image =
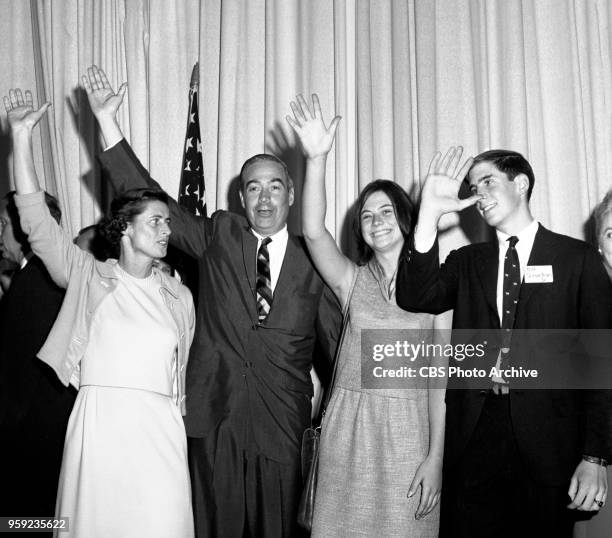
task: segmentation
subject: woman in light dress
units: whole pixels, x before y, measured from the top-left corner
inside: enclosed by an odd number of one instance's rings
[[[312,532],[312,537],[349,536],[375,536],[432,537],[438,535],[445,411],[443,382],[439,390],[429,389],[425,378],[399,383],[379,383],[377,388],[369,388],[373,379],[367,377],[374,363],[361,356],[362,330],[379,329],[398,331],[416,344],[433,342],[433,328],[450,328],[449,314],[439,319],[427,314],[415,314],[401,310],[395,303],[395,277],[400,256],[411,227],[412,204],[403,189],[392,181],[378,180],[366,185],[357,201],[354,227],[360,255],[360,264],[356,264],[343,255],[325,225],[326,201],[324,176],[327,155],[331,148],[339,117],[334,118],[328,128],[324,124],[317,96],[313,95],[312,110],[301,95],[292,105],[293,117],[286,118],[297,134],[307,159],[302,216],[303,233],[315,265],[349,314],[349,322],[338,360],[336,380],[322,428],[318,477]],[[368,334],[376,342],[387,345],[391,333],[381,331]],[[442,365],[442,358],[436,357],[431,365]]]
[[[49,106],[48,102],[35,111],[31,93],[12,89],[4,100],[13,143],[16,198],[23,230],[27,233],[33,252],[42,259],[55,282],[66,289],[65,301],[46,342],[37,356],[52,366],[63,383],[76,385],[79,391],[67,428],[55,516],[68,518],[69,531],[57,535],[89,538],[130,537],[188,538],[194,535],[185,430],[183,425],[185,366],[194,328],[194,306],[189,290],[154,266],[154,260],[165,257],[170,231],[166,193],[140,189],[126,192],[114,200],[104,228],[108,239],[117,247],[119,258],[101,262],[77,247],[49,215],[35,171],[32,153],[32,131]]]

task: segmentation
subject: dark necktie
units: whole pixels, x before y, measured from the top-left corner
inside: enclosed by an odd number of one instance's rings
[[[262,241],[257,254],[257,278],[256,282],[257,308],[258,318],[260,323],[264,321],[269,313],[272,302],[273,296],[271,288],[270,263],[269,259],[268,244],[272,241],[269,237],[265,237]]]
[[[517,236],[512,236],[507,239],[509,244],[506,254],[504,264],[503,295],[503,302],[502,321],[501,325],[502,331],[502,345],[500,367],[504,369],[509,358],[510,345],[515,319],[521,284],[520,265],[517,251],[515,247],[518,240]]]

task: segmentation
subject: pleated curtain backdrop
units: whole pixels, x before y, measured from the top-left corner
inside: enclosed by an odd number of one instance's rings
[[[79,83],[80,77],[92,62],[104,68],[115,88],[127,80],[128,96],[120,114],[120,123],[142,162],[171,194],[177,195],[187,116],[189,80],[193,64],[200,61],[200,113],[208,209],[239,209],[235,179],[244,160],[256,152],[273,152],[285,159],[299,189],[290,225],[299,230],[299,193],[304,165],[294,137],[284,119],[296,94],[318,92],[327,121],[336,113],[343,117],[327,167],[328,227],[350,253],[350,225],[345,218],[360,189],[373,178],[393,178],[416,198],[433,151],[461,143],[468,155],[496,147],[519,150],[532,162],[537,179],[531,206],[537,219],[558,232],[584,238],[584,225],[597,202],[612,185],[612,73],[611,4],[609,0],[39,0],[0,0],[2,47],[0,58],[0,93],[12,87],[33,88],[40,102],[48,99],[54,104],[35,139],[36,163],[45,187],[59,198],[64,212],[63,224],[74,236],[80,228],[96,221],[112,196],[93,162],[99,147],[98,134]],[[443,253],[485,235],[474,213],[445,218],[441,243]],[[0,135],[0,195],[10,189],[9,145],[5,130]],[[603,527],[612,517],[603,513],[589,528]]]
[[[92,62],[103,67],[114,85],[129,82],[128,100],[121,110],[121,124],[142,161],[172,194],[178,190],[191,66],[200,60],[200,107],[208,208],[237,208],[235,180],[242,162],[253,153],[272,150],[286,159],[299,187],[304,164],[284,117],[295,94],[318,92],[328,120],[335,112],[343,117],[328,167],[329,227],[344,244],[348,238],[346,215],[360,188],[374,178],[393,178],[416,197],[433,151],[462,143],[469,155],[495,146],[521,150],[532,161],[537,177],[532,205],[537,218],[558,231],[579,237],[592,208],[610,186],[612,81],[609,2],[605,0],[247,0],[104,0],[32,0],[28,3],[1,0],[4,56],[0,60],[0,78],[5,89],[18,85],[29,87],[54,104],[37,146],[39,170],[49,191],[58,194],[66,215],[64,223],[74,232],[97,219],[110,196],[93,165],[93,154],[98,150],[95,126],[78,85],[80,76]],[[463,233],[458,216],[444,222],[443,251],[479,236]],[[290,225],[299,229],[299,206],[297,202]]]

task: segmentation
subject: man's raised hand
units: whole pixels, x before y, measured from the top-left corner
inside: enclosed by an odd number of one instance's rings
[[[463,151],[462,146],[450,148],[444,156],[439,152],[435,154],[430,164],[427,177],[424,184],[421,195],[421,210],[439,216],[448,213],[462,210],[474,204],[480,199],[480,195],[473,195],[465,199],[459,199],[458,194],[463,180],[472,165],[473,159],[467,158],[461,167],[459,165]]]
[[[312,112],[304,98],[301,94],[296,97],[297,103],[292,101],[290,105],[294,116],[287,115],[286,120],[296,133],[300,141],[306,157],[310,159],[314,159],[318,157],[325,157],[329,152],[333,143],[337,126],[340,120],[339,116],[334,117],[328,127],[325,126],[318,97],[315,93],[312,96]]]
[[[4,106],[7,112],[7,119],[12,133],[23,132],[29,133],[40,120],[50,106],[49,102],[44,103],[39,109],[34,109],[32,92],[29,90],[25,90],[25,96],[21,89],[18,88],[9,90],[9,95],[3,97]]]
[[[101,116],[107,116],[110,118],[114,118],[127,90],[127,83],[123,83],[115,94],[103,70],[94,65],[87,69],[87,75],[82,75],[82,83],[87,95],[92,111],[97,118]]]

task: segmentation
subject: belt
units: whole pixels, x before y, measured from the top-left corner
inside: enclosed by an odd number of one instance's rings
[[[505,396],[509,394],[509,384],[494,383],[491,390],[494,395],[497,396]]]

